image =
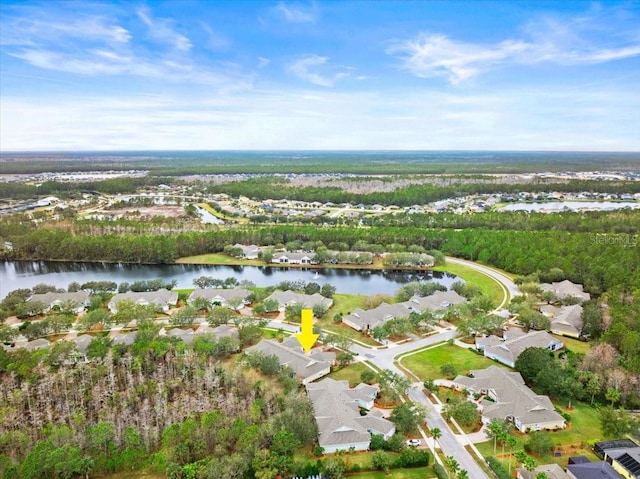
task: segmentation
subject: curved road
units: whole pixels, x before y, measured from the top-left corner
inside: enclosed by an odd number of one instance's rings
[[[500,304],[496,309],[496,311],[502,309],[510,300],[513,297],[521,294],[517,286],[510,278],[495,269],[476,263],[466,260],[447,256],[445,261],[455,264],[457,264],[468,267],[489,276],[499,284],[503,290],[505,296]]]

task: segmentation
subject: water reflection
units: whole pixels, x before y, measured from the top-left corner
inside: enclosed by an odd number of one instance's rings
[[[72,282],[84,283],[90,281],[134,282],[139,280],[161,278],[167,280],[177,280],[177,288],[192,288],[194,279],[204,275],[222,279],[233,277],[239,281],[248,280],[259,286],[271,286],[283,281],[296,281],[315,282],[319,284],[329,283],[335,286],[338,292],[369,295],[379,293],[394,294],[400,286],[411,281],[432,279],[448,287],[458,278],[447,273],[415,271],[381,271],[337,269],[278,268],[270,267],[171,264],[167,265],[150,265],[111,263],[93,263],[34,261],[9,261],[0,263],[0,299],[9,292],[19,288],[30,288],[39,283],[51,284],[59,288],[66,288]]]

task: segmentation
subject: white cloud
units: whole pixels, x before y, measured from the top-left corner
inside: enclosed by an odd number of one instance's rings
[[[640,109],[640,99],[625,92],[595,86],[562,92],[551,92],[543,88],[527,90],[515,89],[492,94],[472,95],[455,90],[449,94],[436,91],[358,92],[341,92],[333,90],[266,90],[226,94],[199,92],[190,96],[114,96],[97,98],[76,96],[26,99],[7,97],[0,104],[2,148],[6,150],[19,149],[232,149],[479,149],[638,150],[637,113]]]
[[[101,41],[111,44],[127,44],[132,37],[130,32],[110,19],[97,15],[85,15],[81,14],[72,19],[67,18],[59,19],[52,17],[41,17],[36,14],[17,18],[9,16],[3,19],[0,30],[0,44],[8,46],[33,46],[45,41],[50,42],[65,38]]]
[[[328,63],[329,59],[328,57],[311,54],[303,57],[291,63],[288,68],[293,73],[299,78],[319,86],[328,87],[332,87],[339,80],[351,75],[347,72],[352,68],[332,65]]]
[[[258,68],[263,68],[267,66],[271,63],[271,59],[263,57],[258,57]]]
[[[149,33],[151,37],[161,42],[167,43],[177,50],[182,51],[188,51],[191,49],[192,45],[191,41],[185,36],[179,33],[172,28],[171,21],[167,19],[153,19],[147,9],[142,8],[137,10],[137,15],[148,28]]]
[[[252,88],[253,75],[245,73],[235,64],[203,60],[197,63],[189,51],[192,46],[189,39],[174,30],[169,20],[153,18],[148,10],[138,9],[132,21],[139,20],[135,35],[120,25],[116,19],[101,15],[80,14],[69,21],[68,13],[50,12],[41,13],[38,9],[24,6],[17,16],[2,18],[3,52],[40,69],[70,73],[87,76],[110,75],[145,77],[173,83],[204,84],[223,90]],[[142,44],[140,36],[146,34],[158,44],[151,48]]]
[[[276,12],[285,20],[290,23],[315,23],[318,17],[318,10],[316,4],[314,3],[310,6],[306,6],[298,4],[279,2],[275,8]]]
[[[597,16],[583,16],[570,20],[563,21],[549,17],[539,18],[528,23],[522,30],[524,34],[522,38],[510,38],[497,43],[487,44],[456,41],[443,34],[429,34],[421,33],[411,39],[393,42],[385,53],[401,57],[403,68],[420,78],[443,77],[453,84],[458,84],[500,64],[528,64],[549,63],[566,66],[596,64],[640,56],[640,38],[631,31],[610,31]]]
[[[445,76],[453,85],[477,75],[481,70],[515,55],[525,49],[526,45],[522,43],[508,41],[492,46],[483,46],[460,42],[456,42],[443,35],[430,35],[420,34],[417,38],[396,44],[387,49],[388,54],[399,53],[403,59],[403,67],[419,77],[424,78],[439,76]]]

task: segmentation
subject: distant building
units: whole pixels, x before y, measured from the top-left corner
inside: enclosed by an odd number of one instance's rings
[[[316,253],[311,252],[307,253],[301,252],[286,252],[282,253],[278,253],[273,255],[272,259],[272,263],[285,264],[299,264],[303,265],[318,264],[315,260]]]
[[[119,302],[127,300],[132,301],[138,305],[148,305],[153,304],[164,312],[168,311],[170,306],[177,306],[178,297],[177,293],[163,288],[156,291],[144,292],[134,292],[120,293],[115,295],[108,304],[109,310],[114,314],[116,314],[118,310],[117,306]]]
[[[576,297],[582,301],[586,301],[590,300],[590,294],[583,291],[583,285],[573,283],[567,279],[561,282],[545,283],[540,284],[540,288],[544,291],[549,291],[555,294],[558,299],[561,300],[570,297]]]
[[[188,298],[188,303],[192,303],[199,298],[205,298],[211,304],[216,304],[227,307],[228,305],[228,301],[235,298],[241,302],[239,308],[248,304],[249,303],[248,299],[251,294],[251,292],[245,289],[239,288],[228,289],[218,288],[206,288],[202,289],[195,289]]]
[[[326,309],[329,309],[333,304],[333,300],[316,293],[309,295],[288,290],[284,291],[277,290],[264,300],[274,300],[278,302],[280,311],[284,311],[288,305],[299,304],[304,308],[311,309],[316,305],[320,305]]]
[[[256,259],[259,257],[260,247],[256,245],[247,245],[235,244],[233,248],[239,248],[242,252],[238,257],[249,260]]]
[[[79,292],[67,293],[49,292],[41,294],[33,294],[29,300],[29,302],[41,302],[45,304],[46,308],[45,312],[52,310],[55,306],[59,307],[66,305],[72,307],[72,312],[77,314],[85,310],[89,303],[90,299],[90,295],[85,291],[77,291]]]
[[[467,299],[458,294],[456,291],[451,290],[449,291],[436,291],[432,294],[424,297],[416,296],[401,304],[410,310],[419,313],[421,313],[427,310],[434,311],[444,310],[453,305],[462,304],[467,302]]]
[[[384,302],[377,307],[369,310],[365,310],[358,308],[348,315],[343,317],[342,322],[347,325],[356,330],[366,332],[383,325],[389,320],[399,318],[407,318],[411,313],[406,307],[400,304],[388,304]]]

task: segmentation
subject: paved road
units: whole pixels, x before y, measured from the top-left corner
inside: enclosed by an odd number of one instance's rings
[[[476,462],[473,457],[458,441],[446,422],[439,413],[431,401],[424,395],[421,383],[414,383],[408,391],[408,395],[411,401],[424,405],[427,411],[426,422],[430,430],[436,428],[440,429],[442,435],[437,441],[442,451],[444,456],[454,456],[460,465],[460,468],[466,470],[470,478],[475,479],[489,479],[489,477],[480,467]]]
[[[446,261],[451,263],[458,264],[465,266],[485,274],[491,277],[499,283],[506,294],[502,302],[495,310],[498,310],[504,307],[510,298],[521,294],[518,288],[509,277],[489,267],[469,261],[447,256]]]

